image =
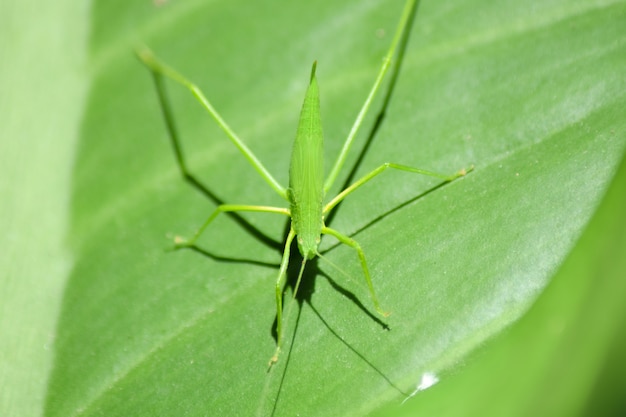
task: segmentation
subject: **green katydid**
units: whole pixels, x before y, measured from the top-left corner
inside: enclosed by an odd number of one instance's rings
[[[277,194],[288,202],[290,208],[235,204],[222,204],[217,207],[191,239],[187,240],[176,238],[176,247],[192,247],[207,227],[221,212],[263,212],[280,214],[291,218],[291,225],[287,236],[275,286],[277,347],[269,366],[277,361],[282,345],[284,331],[283,326],[282,288],[286,277],[291,245],[294,237],[303,259],[293,293],[294,299],[307,261],[319,255],[318,248],[322,235],[329,235],[356,250],[373,304],[377,312],[383,316],[389,316],[381,307],[374,289],[363,250],[355,240],[325,225],[324,220],[332,209],[351,193],[389,168],[403,171],[431,176],[448,182],[466,174],[471,168],[461,170],[452,176],[393,163],[385,163],[357,180],[324,204],[325,197],[340,173],[358,131],[380,87],[401,39],[414,12],[417,0],[407,0],[394,37],[373,85],[359,112],[336,160],[325,181],[323,163],[323,139],[320,115],[319,93],[316,78],[316,61],[312,67],[309,83],[302,108],[291,157],[288,188],[280,185],[254,154],[239,138],[223,119],[196,85],[172,68],[163,63],[145,46],[136,51],[140,59],[152,72],[155,77],[165,76],[187,88],[201,104],[253,167]]]

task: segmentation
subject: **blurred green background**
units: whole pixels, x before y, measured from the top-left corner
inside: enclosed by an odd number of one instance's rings
[[[332,220],[332,226],[356,238],[364,248],[383,308],[392,311],[387,332],[375,318],[354,252],[326,238],[321,246],[325,256],[349,272],[349,279],[322,261],[312,264],[301,296],[287,327],[288,343],[278,365],[268,374],[265,366],[273,351],[274,283],[285,219],[261,214],[244,217],[259,232],[251,233],[225,216],[199,242],[203,252],[169,250],[173,234],[190,235],[216,204],[179,177],[150,77],[131,53],[134,46],[145,42],[170,64],[198,83],[221,113],[277,178],[286,184],[290,148],[311,62],[317,59],[328,162],[337,153],[377,71],[403,7],[403,1],[361,0],[297,3],[285,1],[121,1],[40,3],[6,0],[0,4],[0,266],[0,414],[4,416],[171,415],[272,415],[276,416],[413,415],[624,415],[626,256],[626,169],[622,161],[625,147],[626,1],[596,0],[422,2],[387,116],[355,171],[360,176],[386,160],[448,173],[473,163],[477,169],[468,177],[440,188],[434,180],[392,172],[349,197]],[[185,90],[167,85],[178,127],[195,174],[206,188],[227,202],[282,205]],[[374,120],[374,113],[367,120],[347,165],[353,168]],[[424,375],[434,375],[439,382],[426,391],[417,389]]]

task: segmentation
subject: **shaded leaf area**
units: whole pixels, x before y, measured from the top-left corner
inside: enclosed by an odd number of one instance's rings
[[[83,122],[81,148],[75,171],[72,242],[77,261],[66,290],[57,334],[55,367],[49,385],[47,415],[328,415],[365,414],[388,402],[398,403],[412,391],[424,372],[452,372],[477,347],[519,318],[546,286],[587,223],[613,175],[625,145],[623,109],[626,102],[623,75],[626,39],[618,17],[626,14],[623,2],[554,1],[536,9],[503,0],[483,10],[480,2],[468,1],[451,7],[426,2],[421,6],[400,78],[384,122],[357,170],[358,176],[387,161],[451,173],[473,162],[475,172],[449,185],[393,172],[349,196],[332,221],[332,226],[355,237],[367,253],[377,292],[385,309],[392,311],[387,330],[375,316],[354,252],[328,239],[321,245],[326,257],[345,271],[348,277],[322,260],[311,263],[305,286],[286,325],[289,341],[278,365],[268,375],[266,365],[273,351],[274,286],[285,225],[284,219],[260,214],[244,216],[258,232],[250,233],[224,215],[198,243],[202,251],[169,251],[174,234],[190,235],[216,205],[180,178],[168,142],[149,75],[131,55],[131,41],[119,42],[105,24],[114,12],[106,6],[94,7],[93,63],[94,80]],[[288,155],[311,61],[317,57],[328,158],[336,153],[377,71],[403,2],[321,2],[302,15],[286,0],[282,6],[228,2],[163,7],[152,11],[115,10],[116,14],[135,22],[141,36],[157,53],[200,85],[225,118],[284,184],[287,179]],[[185,92],[170,85],[171,101],[193,170],[211,192],[231,203],[283,205]],[[255,15],[250,31],[238,30]]]

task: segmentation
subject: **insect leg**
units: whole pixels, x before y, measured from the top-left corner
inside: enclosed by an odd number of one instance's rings
[[[323,207],[323,213],[326,214],[347,196],[358,188],[377,176],[389,168],[430,176],[441,179],[445,182],[450,182],[472,171],[474,167],[463,169],[452,175],[447,175],[408,166],[391,163],[384,163],[361,178],[345,189],[336,196],[328,203]]]
[[[281,186],[247,146],[241,140],[219,114],[197,86],[175,70],[163,63],[155,56],[151,50],[146,47],[142,47],[136,51],[138,57],[148,68],[153,74],[167,77],[187,88],[211,116],[253,167],[274,190],[283,198],[287,200],[287,193],[285,187]]]
[[[374,306],[378,313],[385,317],[389,316],[389,313],[383,311],[381,307],[375,292],[367,265],[364,252],[359,244],[353,239],[331,228],[324,226],[322,229],[322,234],[327,234],[337,238],[340,242],[353,248],[357,252],[363,271],[364,275]]]
[[[241,211],[252,212],[260,212],[275,213],[289,216],[291,215],[289,210],[285,208],[272,207],[268,206],[242,205],[225,204],[217,207],[214,212],[210,215],[204,223],[196,232],[192,238],[188,240],[178,237],[175,238],[175,244],[176,248],[187,247],[193,246],[208,226],[220,213],[229,212],[237,212]]]
[[[283,334],[282,323],[282,314],[283,310],[282,305],[282,290],[283,282],[285,279],[290,256],[290,248],[293,240],[296,234],[292,226],[287,237],[284,249],[278,277],[275,288],[277,312],[276,311],[277,323],[277,345],[276,350],[269,363],[270,366],[277,362],[279,353],[282,345],[282,338]]]
[[[384,59],[374,83],[362,107],[361,108],[344,144],[324,184],[324,193],[328,192],[336,179],[347,157],[352,144],[365,117],[377,93],[390,66],[393,57],[405,34],[405,31],[411,27],[411,23],[414,18],[417,7],[417,0],[409,0],[405,5],[400,21],[390,47]]]

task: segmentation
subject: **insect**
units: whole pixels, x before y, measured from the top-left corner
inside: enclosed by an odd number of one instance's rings
[[[318,248],[322,235],[329,235],[353,249],[358,257],[374,308],[384,317],[389,315],[381,307],[373,286],[364,251],[354,239],[326,225],[325,218],[347,196],[388,169],[392,169],[431,176],[448,182],[466,174],[470,169],[464,169],[451,176],[395,163],[384,163],[359,179],[330,199],[325,198],[340,173],[358,131],[380,87],[415,9],[416,0],[407,0],[394,37],[373,85],[357,116],[337,158],[324,180],[323,141],[318,84],[316,78],[316,61],[312,66],[309,82],[301,112],[291,156],[288,188],[279,184],[265,167],[222,118],[198,87],[178,72],[161,61],[145,46],[136,53],[157,80],[164,76],[187,88],[201,104],[253,167],[274,191],[288,203],[288,208],[240,204],[222,204],[217,207],[190,240],[178,238],[175,243],[178,248],[192,246],[216,217],[224,212],[261,212],[279,214],[291,218],[291,225],[287,236],[275,286],[277,343],[276,350],[270,361],[270,366],[278,360],[284,334],[283,323],[283,285],[285,281],[292,241],[296,240],[298,249],[303,258],[293,293],[294,299],[307,261],[319,255]]]

